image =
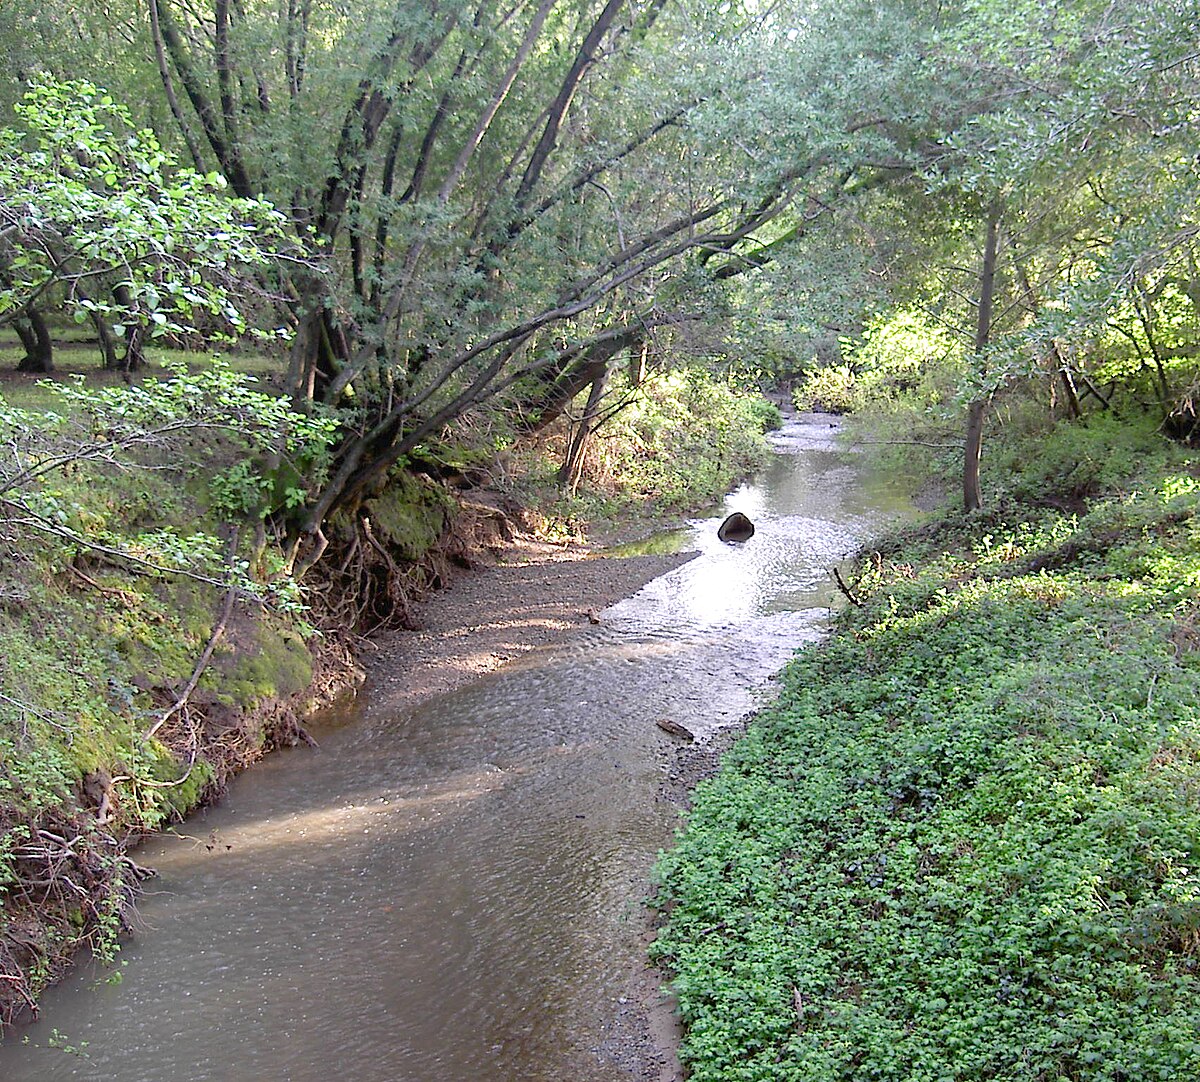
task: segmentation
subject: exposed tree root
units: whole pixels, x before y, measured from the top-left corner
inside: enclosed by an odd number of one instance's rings
[[[363,508],[336,536],[330,536],[324,560],[304,581],[321,615],[321,626],[362,637],[391,629],[419,629],[413,605],[431,591],[448,584],[457,569],[477,568],[490,560],[520,533],[507,510],[478,501],[463,499],[438,543],[416,562],[397,557]]]
[[[15,882],[10,885],[4,899],[3,923],[0,927],[0,1027],[8,1025],[25,1012],[37,1017],[36,998],[43,988],[60,976],[75,953],[86,948],[102,952],[113,935],[129,928],[138,882],[149,874],[125,853],[128,842],[102,829],[83,811],[73,818],[49,817],[25,824],[9,824],[23,840],[13,848]]]

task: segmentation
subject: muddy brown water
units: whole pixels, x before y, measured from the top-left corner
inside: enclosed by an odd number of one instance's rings
[[[655,1059],[639,1003],[644,898],[655,853],[670,842],[679,813],[660,792],[674,766],[672,740],[654,722],[673,719],[703,737],[734,721],[766,697],[768,681],[797,647],[820,636],[837,597],[827,570],[908,510],[907,498],[835,447],[828,417],[790,419],[761,478],[731,494],[713,518],[695,522],[684,540],[701,554],[603,613],[601,624],[406,713],[389,710],[387,680],[323,723],[319,748],[280,752],[237,780],[223,804],[143,849],[140,860],[159,869],[140,907],[141,930],[125,947],[115,972],[84,966],[43,998],[43,1022],[16,1030],[0,1047],[0,1078],[7,1082],[102,1079],[118,1082],[610,1082],[641,1077]],[[758,527],[745,545],[724,545],[715,538],[721,518],[737,509]]]

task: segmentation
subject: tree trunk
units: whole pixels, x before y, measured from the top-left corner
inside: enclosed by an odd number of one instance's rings
[[[175,91],[174,83],[166,53],[159,20],[158,0],[149,0],[149,18],[157,65],[169,106],[190,151],[193,165],[197,172],[204,174],[209,171],[202,155],[199,143],[181,107]]]
[[[635,342],[630,345],[628,372],[628,379],[631,387],[639,389],[647,377],[649,346],[649,340],[644,338],[639,343]]]
[[[309,299],[316,308],[300,318],[291,350],[287,384],[288,392],[298,404],[310,405],[325,398],[326,392],[338,372],[347,362],[348,349],[344,334],[334,323],[320,296]]]
[[[137,307],[126,285],[118,285],[113,290],[114,299],[126,314],[124,320],[126,327],[124,355],[118,360],[113,354],[114,368],[126,374],[141,369],[145,363],[143,348],[145,330],[135,317]]]
[[[608,369],[606,365],[599,375],[593,381],[582,417],[571,439],[567,454],[560,468],[557,479],[559,486],[573,496],[577,490],[582,474],[587,449],[592,435],[597,427],[596,422],[608,379]]]
[[[1164,422],[1170,417],[1172,410],[1172,397],[1161,350],[1155,331],[1153,317],[1154,312],[1151,300],[1142,284],[1137,282],[1134,291],[1134,307],[1142,326],[1153,363],[1156,379],[1156,387],[1163,416]]]
[[[1084,371],[1080,370],[1075,374],[1084,385],[1085,389],[1084,398],[1089,394],[1096,398],[1099,403],[1102,410],[1106,410],[1110,408],[1110,399],[1106,398],[1096,385]]]
[[[609,0],[583,40],[550,108],[542,134],[532,153],[514,197],[514,203],[520,210],[524,208],[546,165],[556,146],[562,125],[585,75],[596,61],[603,41],[624,5],[624,0]]]
[[[974,347],[977,363],[982,365],[986,348],[989,343],[993,309],[999,226],[1001,211],[1000,204],[995,203],[989,213],[980,282],[980,291]],[[986,396],[969,404],[964,453],[963,478],[964,509],[969,512],[980,508],[982,504],[979,470],[984,422],[987,400]]]
[[[121,358],[119,367],[122,372],[127,374],[142,369],[146,362],[144,351],[145,328],[138,326],[132,326],[127,331],[125,355]]]
[[[49,332],[45,322],[41,315],[36,309],[29,307],[21,320],[16,321],[16,330],[26,351],[25,355],[18,364],[18,372],[48,373],[53,371],[53,348]]]
[[[970,511],[979,509],[982,505],[979,471],[984,420],[986,409],[986,400],[976,400],[969,405],[965,444],[963,479],[964,509]]]
[[[1056,343],[1052,350],[1052,359],[1057,362],[1059,375],[1068,406],[1068,416],[1072,419],[1080,418],[1082,410],[1073,375],[1068,359],[1064,357],[1059,347]]]
[[[227,133],[218,119],[219,114],[208,95],[204,80],[194,65],[191,51],[170,9],[159,0],[153,0],[159,37],[167,55],[171,61],[222,172],[237,196],[244,198],[252,198],[254,191],[241,157],[243,147],[227,140]]]
[[[644,331],[640,328],[614,329],[603,334],[584,347],[562,357],[561,362],[541,373],[537,389],[529,394],[521,405],[522,418],[516,424],[521,435],[535,435],[556,421],[578,395],[604,373],[613,357],[628,347],[633,355],[645,356]]]
[[[108,325],[106,314],[94,311],[91,314],[94,327],[96,332],[103,365],[106,370],[113,370],[121,367],[118,360],[115,341]]]

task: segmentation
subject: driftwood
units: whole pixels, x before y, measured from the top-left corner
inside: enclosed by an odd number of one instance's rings
[[[832,576],[841,593],[856,607],[863,607],[863,602],[857,598],[851,589],[844,580],[838,568],[835,567],[831,569]]]
[[[656,721],[656,725],[665,732],[675,737],[684,739],[690,742],[695,740],[694,734],[689,730],[680,724],[670,719],[661,718]]]

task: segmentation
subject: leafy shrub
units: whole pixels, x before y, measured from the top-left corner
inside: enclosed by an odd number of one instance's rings
[[[756,420],[762,433],[775,431],[781,428],[783,424],[783,415],[778,405],[767,398],[754,397],[750,400],[749,407],[751,414]]]
[[[928,404],[947,398],[952,383],[948,377],[961,361],[961,348],[946,330],[921,313],[903,309],[870,322],[860,341],[843,340],[841,349],[846,362],[816,368],[808,372],[793,394],[797,409],[851,414],[866,406],[901,399],[917,404]]]
[[[151,131],[134,127],[129,111],[96,86],[82,81],[61,83],[42,74],[34,79],[14,111],[26,129],[0,128],[0,251],[6,271],[0,285],[0,326],[12,322],[30,302],[42,303],[55,281],[87,282],[87,292],[73,286],[65,291],[68,309],[79,324],[93,314],[108,321],[119,338],[140,326],[156,337],[170,332],[187,333],[202,319],[222,329],[221,336],[286,337],[286,331],[262,332],[247,325],[243,298],[260,291],[252,270],[268,267],[277,253],[289,249],[285,217],[264,201],[231,198],[224,177],[180,167]],[[112,288],[123,287],[127,303],[110,299]]]
[[[597,430],[586,459],[583,483],[576,499],[560,499],[546,509],[567,524],[646,509],[657,513],[692,510],[713,502],[764,463],[768,451],[763,431],[782,420],[778,408],[761,397],[705,372],[691,368],[647,379],[636,391],[619,383],[615,390],[618,401],[624,396],[626,404]],[[537,457],[526,465],[524,500],[538,504],[538,492],[554,488],[554,476],[566,442],[562,431],[553,434],[537,448]]]
[[[989,445],[986,466],[992,491],[1028,501],[1044,498],[1084,499],[1139,488],[1147,467],[1160,468],[1164,457],[1173,454],[1168,441],[1159,433],[1156,419],[1148,414],[1120,415],[1110,412],[1090,414],[1080,421],[1049,423],[1044,410],[1029,402]]]
[[[677,372],[656,380],[613,425],[598,432],[592,478],[597,485],[622,499],[652,502],[661,510],[694,508],[717,498],[765,461],[766,447],[762,434],[760,396],[740,390],[703,372]]]
[[[844,364],[819,368],[807,374],[793,393],[793,400],[797,409],[804,411],[815,411],[839,414],[853,412],[861,408],[867,402],[862,387],[850,366]]]

